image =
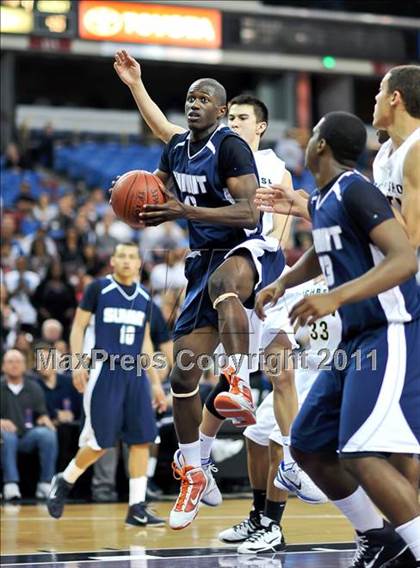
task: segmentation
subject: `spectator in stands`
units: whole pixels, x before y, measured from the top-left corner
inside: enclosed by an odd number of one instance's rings
[[[68,283],[61,262],[57,260],[53,260],[46,275],[37,288],[32,299],[34,305],[38,311],[39,315],[39,324],[49,318],[57,319],[63,326],[65,336],[73,317],[74,311],[77,305],[76,302],[74,289],[72,285]]]
[[[101,240],[102,245],[102,237],[105,233],[116,240],[118,242],[128,242],[133,240],[133,230],[125,223],[117,219],[111,208],[105,214],[103,220],[97,224],[95,230],[97,235]]]
[[[144,262],[153,260],[155,251],[160,250],[164,251],[168,249],[173,249],[178,246],[185,240],[185,233],[181,227],[175,222],[168,222],[155,227],[148,227],[142,231],[140,243],[140,251]]]
[[[24,356],[27,369],[32,369],[34,365],[33,341],[34,339],[32,334],[26,331],[18,331],[13,345],[13,349],[16,349]]]
[[[52,220],[56,218],[58,214],[58,209],[57,205],[50,202],[50,198],[48,192],[42,192],[39,197],[36,205],[33,211],[34,217],[44,226],[48,226]]]
[[[37,315],[33,306],[31,300],[40,281],[38,274],[27,269],[27,257],[21,256],[16,259],[15,269],[5,274],[4,279],[6,287],[10,297],[10,303],[18,315],[21,326],[29,331],[33,332],[36,325]]]
[[[105,199],[105,195],[104,191],[100,188],[95,188],[91,191],[89,200],[93,205],[95,209],[96,215],[98,219],[102,219],[105,214],[108,210],[110,206],[108,200]]]
[[[75,227],[69,227],[65,233],[65,239],[60,248],[60,257],[67,274],[71,274],[75,272],[79,266],[83,265],[83,258],[81,250],[81,246],[82,246],[80,234]]]
[[[21,153],[16,143],[11,142],[7,145],[5,153],[6,160],[5,161],[5,169],[16,169],[20,170],[22,169],[26,169],[31,165],[27,157]]]
[[[41,135],[38,147],[36,150],[38,164],[39,163],[50,170],[53,166],[54,160],[54,134],[53,127],[51,123],[47,123],[45,126]]]
[[[5,213],[7,214],[2,215],[1,234],[1,238],[2,246],[9,244],[8,257],[9,259],[15,261],[18,257],[23,255],[24,253],[23,249],[17,237],[17,225],[16,221],[15,216],[10,213]],[[4,257],[2,254],[2,265],[4,265]]]
[[[50,238],[52,245],[49,249],[48,244],[48,238],[43,230],[39,230],[36,234],[30,236],[30,247],[28,257],[30,269],[38,274],[41,278],[45,277],[52,260],[55,255],[56,249],[55,244]],[[50,253],[54,250],[53,254]]]
[[[1,448],[4,487],[3,494],[6,501],[20,498],[19,475],[17,464],[18,452],[31,453],[36,449],[39,453],[40,465],[40,476],[36,491],[36,498],[45,498],[48,494],[51,480],[54,474],[58,450],[56,430],[48,415],[44,396],[41,387],[34,381],[25,376],[26,367],[24,357],[19,351],[12,349],[5,353],[2,367],[3,375],[0,385],[1,398],[0,411],[0,425],[2,441]]]
[[[46,343],[50,346],[54,346],[54,343],[62,339],[63,335],[63,328],[62,324],[57,319],[49,318],[44,321],[41,327],[41,335],[42,341]]]
[[[185,268],[184,257],[185,259],[185,249],[181,249],[177,247],[165,251],[164,258],[164,262],[156,265],[151,272],[150,277],[150,283],[153,293],[163,291],[167,289],[184,289],[187,283],[184,272]]]
[[[98,252],[99,257],[103,260],[107,260],[112,254],[116,246],[119,241],[116,237],[110,234],[111,227],[115,220],[115,217],[112,211],[105,213],[102,222],[96,225],[96,234],[99,240],[100,244]]]
[[[92,244],[86,244],[83,248],[83,261],[85,268],[86,272],[93,276],[97,276],[101,272],[105,265],[105,263],[99,259],[98,254],[97,247]]]
[[[48,343],[40,343],[35,346],[37,365],[36,367],[37,375],[36,379],[44,392],[48,413],[53,423],[57,426],[60,424],[71,423],[80,418],[82,398],[73,386],[71,376],[57,372],[59,358]]]
[[[19,323],[19,319],[17,314],[13,308],[9,303],[8,293],[4,284],[0,284],[0,306],[1,310],[0,314],[1,328],[0,336],[1,340],[0,348],[2,353],[13,345],[16,339],[17,332]]]

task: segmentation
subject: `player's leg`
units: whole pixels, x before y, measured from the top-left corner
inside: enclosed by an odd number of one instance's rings
[[[55,518],[60,518],[63,512],[66,499],[74,484],[87,468],[98,460],[105,453],[107,448],[114,447],[117,442],[119,433],[123,423],[123,408],[126,384],[126,375],[118,368],[113,371],[99,362],[96,367],[90,371],[89,380],[83,396],[83,403],[85,415],[85,423],[79,439],[80,448],[75,457],[67,466],[64,471],[54,476],[51,484],[51,488],[47,501],[48,513]]]
[[[281,445],[272,439],[270,439],[268,448],[264,447],[266,451],[267,457],[266,488],[263,509],[260,513],[259,521],[260,527],[245,540],[238,548],[238,553],[244,554],[274,552],[285,549],[285,542],[280,524],[286,504],[288,493],[275,487],[273,482],[277,472],[278,465],[283,457],[283,449]],[[254,450],[248,458],[254,472],[258,472],[255,481],[261,484],[263,481],[259,471],[259,460],[262,459],[262,446],[259,446],[259,451]],[[255,449],[258,445],[248,439],[246,443]]]
[[[420,335],[420,322],[415,320],[406,324],[390,324],[373,332],[360,343],[352,346],[351,353],[359,352],[359,367],[352,364],[346,373],[340,427],[339,449],[346,465],[377,506],[388,518],[409,546],[416,559],[420,563],[420,507],[417,500],[417,491],[392,463],[383,459],[376,453],[408,452],[420,453],[420,417],[418,411],[420,404],[420,372],[418,356],[418,347]],[[374,365],[367,355],[372,352],[376,352]],[[363,403],[359,402],[361,385],[363,385]],[[353,412],[358,403],[358,412]]]
[[[199,505],[209,483],[201,464],[199,431],[202,415],[202,408],[198,390],[198,385],[202,372],[197,360],[203,354],[213,354],[219,342],[218,334],[215,328],[209,326],[199,328],[192,332],[177,338],[174,343],[174,367],[171,374],[174,422],[182,458],[175,462],[175,476],[181,480],[180,494],[171,512],[169,522],[171,527],[175,529],[182,529],[190,524],[198,512]]]
[[[129,492],[129,504],[125,522],[130,525],[137,526],[160,526],[164,524],[164,520],[156,516],[148,509],[146,504],[147,474],[150,444],[155,440],[158,433],[152,399],[150,383],[145,371],[139,376],[134,372],[129,373],[127,379],[127,386],[123,409],[122,441],[129,447],[128,462]]]
[[[331,501],[348,519],[356,530],[358,547],[352,564],[353,568],[362,568],[371,561],[373,567],[383,565],[376,563],[375,556],[382,557],[401,552],[401,540],[392,528],[385,524],[383,519],[366,493],[354,477],[344,466],[337,454],[340,419],[340,411],[342,403],[342,374],[337,371],[322,371],[312,386],[292,426],[291,439],[292,455],[299,465],[328,497]]]
[[[248,314],[243,304],[248,300],[253,293],[258,274],[251,255],[248,250],[242,249],[225,260],[212,275],[209,281],[209,293],[213,306],[217,310],[219,335],[227,358],[227,367],[223,371],[230,383],[229,393],[221,393],[215,401],[215,406],[219,414],[228,418],[239,418],[243,424],[255,424],[255,409],[249,384],[249,377],[251,364],[249,360],[250,346]]]
[[[408,480],[417,492],[419,487],[420,481],[420,463],[418,455],[410,454],[399,454],[395,453],[390,456],[389,460],[392,465]]]

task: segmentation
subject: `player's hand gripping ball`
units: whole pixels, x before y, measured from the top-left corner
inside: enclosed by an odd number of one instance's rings
[[[139,220],[139,215],[143,210],[143,205],[150,204],[156,205],[165,203],[167,199],[162,181],[155,175],[149,172],[141,170],[134,170],[126,173],[117,179],[111,190],[111,194],[110,203],[117,217],[125,222],[134,229],[141,228],[145,225]]]

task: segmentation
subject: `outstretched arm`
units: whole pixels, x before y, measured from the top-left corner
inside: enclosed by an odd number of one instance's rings
[[[140,112],[143,118],[156,137],[167,143],[174,134],[180,133],[185,131],[185,129],[168,121],[165,115],[148,94],[141,77],[141,68],[139,63],[124,50],[120,50],[115,55],[114,68],[120,78],[129,88]]]

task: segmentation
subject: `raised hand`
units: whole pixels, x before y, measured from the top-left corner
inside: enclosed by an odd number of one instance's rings
[[[118,50],[115,55],[114,68],[119,77],[126,85],[130,87],[140,82],[141,78],[141,68],[139,63],[132,57],[128,54],[126,50]]]

